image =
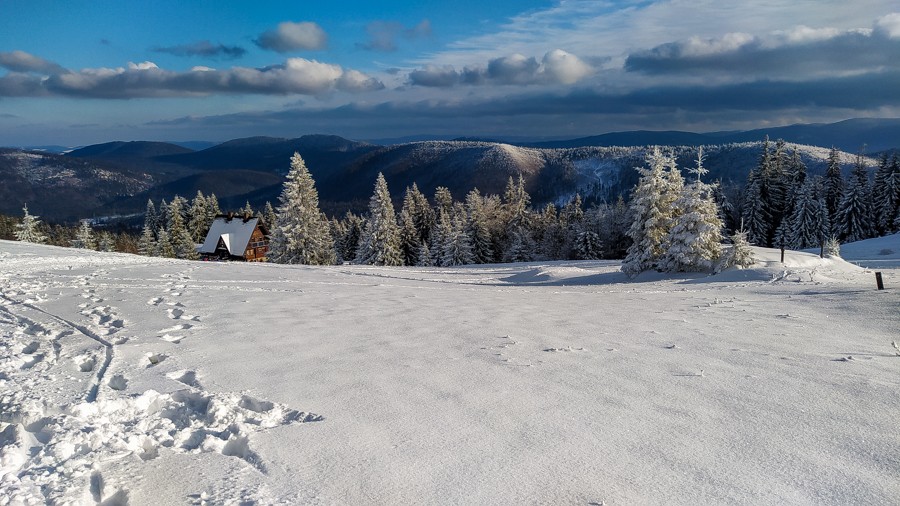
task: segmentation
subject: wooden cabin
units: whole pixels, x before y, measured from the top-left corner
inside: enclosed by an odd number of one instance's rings
[[[202,260],[231,261],[244,261],[259,262],[266,261],[269,241],[267,230],[257,217],[246,218],[230,215],[220,215],[215,218],[205,239],[198,251]]]

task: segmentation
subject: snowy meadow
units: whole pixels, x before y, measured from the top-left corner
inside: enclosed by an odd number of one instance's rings
[[[440,268],[352,266],[321,267],[194,262],[0,241],[0,504],[512,504],[895,504],[900,494],[900,353],[899,270],[883,268],[886,290],[876,291],[873,272],[841,260],[791,251],[782,265],[775,250],[755,248],[756,266],[714,275],[644,273],[630,281],[616,261],[549,262]],[[897,260],[900,240],[897,233],[856,249]]]

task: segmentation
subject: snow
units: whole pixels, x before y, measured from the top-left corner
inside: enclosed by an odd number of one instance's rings
[[[900,357],[891,343],[900,337],[900,269],[882,268],[887,289],[877,292],[872,272],[839,259],[789,251],[782,265],[779,251],[756,248],[757,265],[716,275],[643,273],[629,281],[615,261],[556,262],[435,268],[356,266],[320,267],[191,262],[0,241],[0,504],[363,504],[725,504],[895,504],[900,494]],[[841,247],[844,255],[900,249],[900,235]]]
[[[223,217],[217,217],[213,222],[202,246],[198,251],[204,253],[214,253],[217,247],[220,237],[224,240],[227,248],[232,255],[243,256],[244,250],[239,248],[245,248],[250,239],[259,219],[257,218],[252,218],[246,221],[239,217],[231,219]],[[238,250],[232,251],[233,244]]]

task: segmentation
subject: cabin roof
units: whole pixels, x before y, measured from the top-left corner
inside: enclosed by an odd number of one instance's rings
[[[230,255],[237,256],[243,256],[253,232],[259,223],[259,218],[254,217],[246,220],[240,217],[229,218],[228,216],[217,216],[213,222],[203,244],[199,250],[200,253],[210,254],[214,253],[221,239],[227,248]]]

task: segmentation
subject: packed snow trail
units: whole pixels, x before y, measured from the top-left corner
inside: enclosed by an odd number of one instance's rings
[[[0,504],[287,504],[410,503],[753,504],[895,504],[900,492],[900,437],[895,428],[900,405],[900,358],[892,344],[900,333],[900,271],[884,269],[886,291],[875,291],[872,273],[842,261],[791,252],[783,266],[775,250],[755,250],[761,261],[753,269],[728,271],[715,276],[644,273],[631,282],[613,261],[534,263],[453,268],[311,267],[189,262],[0,242]]]

